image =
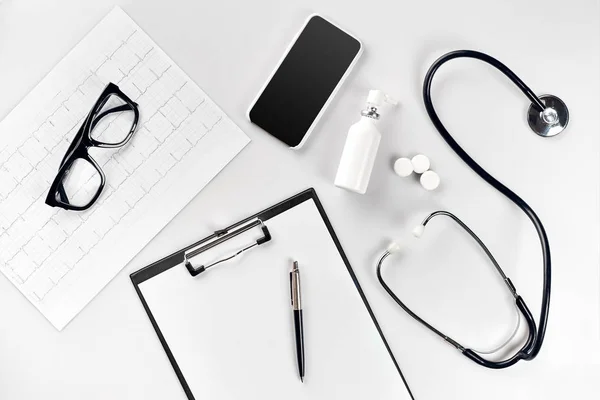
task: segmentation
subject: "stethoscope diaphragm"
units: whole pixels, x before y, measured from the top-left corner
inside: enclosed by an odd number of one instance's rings
[[[535,104],[531,104],[528,110],[527,119],[530,127],[537,135],[544,137],[551,137],[559,134],[567,127],[569,120],[569,112],[565,103],[558,97],[551,95],[543,95],[538,97],[544,104],[546,108],[540,112]]]

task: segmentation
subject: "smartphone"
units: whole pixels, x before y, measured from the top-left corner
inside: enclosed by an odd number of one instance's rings
[[[292,148],[299,148],[305,143],[314,127],[358,59],[362,51],[362,45],[359,40],[331,22],[318,15],[311,15],[293,41],[266,83],[250,107],[247,115],[250,121]]]

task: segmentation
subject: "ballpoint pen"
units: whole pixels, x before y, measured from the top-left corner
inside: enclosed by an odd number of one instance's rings
[[[305,371],[304,348],[303,321],[301,299],[300,275],[299,266],[297,260],[293,264],[292,270],[290,274],[291,302],[294,316],[295,340],[299,375],[302,383]]]

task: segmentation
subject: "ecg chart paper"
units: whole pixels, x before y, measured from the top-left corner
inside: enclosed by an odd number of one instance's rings
[[[211,180],[251,141],[208,97],[118,6],[110,12],[25,98],[0,124],[0,270],[58,330],[63,329],[136,254]],[[90,109],[109,81],[115,83],[125,94],[139,105],[140,117],[137,129],[129,143],[118,149],[90,149],[90,153],[106,175],[106,185],[98,201],[87,212],[69,211],[45,205],[45,198],[66,151]]]

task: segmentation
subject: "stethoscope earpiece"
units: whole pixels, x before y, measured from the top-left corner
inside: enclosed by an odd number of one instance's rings
[[[390,243],[386,249],[386,252],[390,254],[392,254],[400,252],[402,249],[402,248],[401,244],[397,241],[394,241]]]
[[[396,240],[389,243],[386,249],[386,253],[389,255],[393,254],[398,253],[404,249],[405,247],[400,240]],[[415,238],[420,238],[424,232],[425,226],[424,224],[420,224],[413,229],[412,233]]]
[[[417,226],[412,230],[412,233],[415,238],[420,238],[422,235],[425,229],[425,225],[421,224]]]

